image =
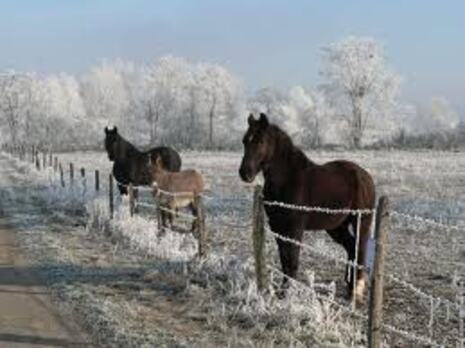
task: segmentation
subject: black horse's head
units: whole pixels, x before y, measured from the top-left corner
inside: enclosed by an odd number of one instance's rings
[[[119,136],[116,125],[113,129],[108,129],[108,127],[105,127],[104,132],[105,130],[105,148],[107,152],[109,160],[114,161],[117,157],[118,148]]]
[[[274,151],[274,144],[272,132],[270,132],[270,125],[267,116],[263,113],[261,113],[259,119],[255,121],[253,114],[250,114],[248,120],[249,127],[244,136],[242,141],[244,146],[244,154],[239,171],[239,174],[242,180],[249,183],[253,181],[258,173],[265,168],[271,159]]]

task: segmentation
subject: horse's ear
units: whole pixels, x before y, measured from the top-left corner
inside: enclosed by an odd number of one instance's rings
[[[250,113],[248,119],[248,123],[250,127],[255,121],[254,117],[252,113]]]
[[[161,156],[157,156],[156,159],[156,166],[160,168],[164,167],[163,166],[162,160]]]
[[[260,113],[260,115],[259,122],[261,126],[266,127],[269,125],[269,122],[267,117],[266,114],[262,113]]]
[[[117,134],[118,128],[117,130],[117,126],[114,126],[113,133]]]
[[[107,125],[104,129],[106,135],[107,134],[108,134],[109,131]]]

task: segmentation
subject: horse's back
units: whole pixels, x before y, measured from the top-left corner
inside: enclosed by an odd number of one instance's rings
[[[311,180],[311,186],[310,190],[314,199],[339,203],[353,209],[370,209],[374,207],[375,201],[375,186],[372,177],[365,169],[353,162],[345,160],[336,160],[321,165],[317,165],[313,168],[309,169]]]
[[[173,172],[179,172],[181,168],[182,163],[181,158],[178,152],[171,148],[164,146],[152,148],[149,152],[153,160],[155,156],[161,155],[163,165],[166,170]]]

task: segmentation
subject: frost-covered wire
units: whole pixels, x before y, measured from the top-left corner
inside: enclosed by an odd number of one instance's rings
[[[195,220],[197,219],[197,217],[190,214],[183,213],[170,209],[160,206],[159,209],[163,211],[177,215],[188,219]]]
[[[461,232],[465,231],[465,226],[457,225],[446,224],[436,221],[432,219],[426,218],[419,216],[415,215],[411,215],[392,210],[393,211],[390,211],[391,216],[393,216],[404,219],[421,223],[424,225],[432,226],[440,228],[447,230],[452,230]]]
[[[307,244],[303,243],[291,238],[286,237],[274,232],[266,226],[265,231],[276,238],[286,242],[292,243],[300,247],[305,250],[307,250],[311,252],[332,260],[360,269],[364,269],[365,267],[360,265],[356,265],[354,262],[338,257],[330,255],[321,251],[320,249],[312,247]]]
[[[305,206],[290,204],[282,202],[276,201],[264,201],[264,205],[271,206],[275,206],[291,210],[307,212],[316,212],[328,214],[349,214],[353,215],[362,214],[368,215],[376,213],[374,209],[334,209],[322,207],[314,206]]]
[[[411,283],[405,280],[399,278],[391,274],[387,274],[387,277],[394,282],[395,282],[410,290],[417,295],[429,301],[434,301],[436,304],[441,303],[445,305],[451,306],[453,308],[460,309],[460,304],[443,298],[434,296],[430,294],[428,294],[422,290],[416,287]]]

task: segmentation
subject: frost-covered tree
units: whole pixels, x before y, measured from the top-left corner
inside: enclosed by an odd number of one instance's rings
[[[32,109],[32,102],[34,98],[35,88],[35,76],[31,74],[20,73],[13,71],[8,71],[0,75],[0,116],[3,120],[10,138],[12,144],[17,145],[20,141],[21,131],[25,122],[28,124],[28,117]]]
[[[231,124],[238,115],[238,105],[241,100],[241,95],[242,91],[240,83],[237,78],[222,66],[215,64],[200,64],[197,69],[197,87],[199,91],[200,104],[203,106],[203,112],[208,115],[208,144],[211,148],[215,142],[214,135],[216,132],[224,136],[228,136],[228,132],[231,128]]]
[[[150,131],[151,143],[157,142],[170,143],[190,148],[216,145],[215,134],[223,141],[231,132],[224,131],[237,116],[241,98],[242,89],[238,80],[228,70],[221,66],[213,64],[201,63],[195,64],[178,57],[167,56],[162,58],[144,70],[142,103],[144,110],[144,118]]]
[[[35,142],[46,147],[58,147],[74,148],[86,143],[84,138],[88,131],[91,127],[87,122],[84,105],[80,93],[80,87],[78,82],[73,76],[67,74],[51,75],[41,81],[40,101],[34,123],[37,130],[36,133],[41,137]]]
[[[317,90],[310,90],[306,89],[301,86],[295,86],[289,90],[289,105],[294,109],[297,114],[297,119],[296,126],[298,130],[300,141],[302,144],[308,147],[317,147],[321,146],[326,136],[330,136],[329,131],[331,129],[330,125],[331,109],[327,102],[323,93]]]
[[[133,69],[132,64],[118,60],[111,62],[104,62],[100,65],[93,68],[81,78],[81,95],[83,99],[89,123],[89,125],[102,130],[105,125],[110,124],[120,125],[120,127],[127,126],[127,116],[129,112],[131,104],[131,93],[128,87],[127,77]]]
[[[175,134],[179,125],[179,116],[182,109],[181,105],[191,84],[191,75],[189,63],[185,60],[181,58],[171,56],[167,56],[160,59],[145,69],[143,73],[141,102],[143,106],[143,115],[149,131],[149,140],[151,145],[161,141],[166,141],[167,138],[175,137],[180,134]]]
[[[431,101],[431,109],[430,116],[423,124],[427,131],[434,133],[435,132],[441,133],[453,130],[458,127],[459,121],[459,117],[457,113],[451,106],[449,102],[446,98],[442,97],[433,97]]]
[[[247,107],[250,112],[258,114],[262,112],[272,117],[279,117],[280,113],[281,113],[283,104],[287,102],[286,95],[275,88],[271,87],[265,87],[257,90],[252,97],[249,98],[247,102]]]
[[[338,112],[345,120],[348,127],[347,135],[352,146],[359,148],[367,129],[379,125],[385,125],[384,119],[394,117],[392,111],[396,106],[400,82],[400,77],[388,68],[384,54],[383,48],[378,42],[370,38],[350,37],[330,45],[323,49],[324,68],[322,74],[326,81],[324,88],[333,99]]]

